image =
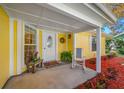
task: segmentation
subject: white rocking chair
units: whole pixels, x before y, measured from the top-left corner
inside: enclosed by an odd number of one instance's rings
[[[74,58],[72,61],[72,68],[71,66],[72,69],[77,67],[81,67],[84,72],[86,67],[85,64],[85,57],[81,57],[83,58],[79,58],[75,60]]]

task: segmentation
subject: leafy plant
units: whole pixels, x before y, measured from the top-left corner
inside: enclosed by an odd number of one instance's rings
[[[124,55],[124,48],[120,48],[122,49],[118,49],[118,53]]]
[[[86,81],[88,82],[84,83],[84,87],[87,89],[92,89],[93,87],[90,81]]]
[[[114,67],[110,67],[108,68],[107,69],[107,78],[109,79],[116,80],[117,74],[118,76],[117,72]]]
[[[107,88],[107,80],[105,76],[105,74],[100,74],[102,73],[98,74],[97,80],[96,83],[96,88],[99,89],[103,89]]]
[[[40,58],[38,58],[38,52],[36,51],[33,52],[32,60],[33,62],[37,62]]]
[[[106,42],[106,46],[105,44],[106,48],[106,53],[110,53],[110,47],[111,39],[107,39]]]
[[[61,53],[61,58],[60,56],[61,61],[66,62],[72,62],[72,55],[71,51],[65,51]]]

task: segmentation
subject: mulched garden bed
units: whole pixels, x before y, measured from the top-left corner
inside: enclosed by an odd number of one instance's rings
[[[66,62],[68,63],[65,62],[55,61],[51,61],[49,62],[45,62],[44,64],[44,68],[47,68],[45,69],[50,68],[61,65],[69,64],[71,63]]]
[[[45,68],[50,68],[56,66],[60,64],[60,62],[56,61],[51,61],[49,62],[45,62],[44,65]]]
[[[124,65],[121,63],[124,63],[124,58],[120,57],[113,57],[115,58],[105,59],[107,58],[102,58],[102,72],[95,77],[76,87],[76,89],[103,89],[101,88],[108,89],[120,89],[124,88]],[[94,70],[96,70],[96,62],[95,64],[92,60],[92,62],[89,60],[86,61],[86,65],[89,69],[90,68]]]

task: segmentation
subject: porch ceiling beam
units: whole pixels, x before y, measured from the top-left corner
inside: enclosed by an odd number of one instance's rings
[[[112,24],[113,23],[112,20],[109,19],[99,12],[93,7],[89,4],[88,3],[84,3],[84,5],[85,5],[89,8],[94,12],[103,18],[107,21]]]
[[[113,14],[111,10],[107,8],[108,7],[104,5],[106,4],[102,4],[98,3],[96,5],[102,10],[111,18],[112,18],[114,22],[117,20],[116,16]]]
[[[3,5],[4,8],[15,12],[19,13],[23,15],[31,16],[42,20],[47,20],[45,21],[51,22],[62,25],[76,29],[80,28],[79,27],[70,25],[62,22],[51,19],[47,18],[44,16],[40,16],[29,13],[17,10],[18,9],[14,9]]]
[[[61,13],[71,17],[72,18],[73,18],[79,21],[87,24],[95,27],[98,27],[102,25],[101,23],[96,21],[91,18],[88,17],[82,13],[78,12],[80,11],[75,10],[70,7],[69,7],[66,5],[62,4],[58,3],[60,4],[56,3],[58,4],[54,3],[49,3],[47,4],[39,4],[37,5],[41,5],[48,8]]]
[[[86,32],[96,29],[96,28],[89,26],[88,26],[75,30],[72,31],[76,33],[81,32],[85,32],[86,30]]]
[[[50,26],[44,25],[33,23],[30,24],[33,25],[37,27],[42,29],[43,28],[54,30],[58,32],[58,31],[61,32],[72,32],[69,30],[65,30],[63,29]]]

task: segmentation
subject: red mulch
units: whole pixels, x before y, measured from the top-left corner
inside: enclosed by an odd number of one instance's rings
[[[105,59],[107,58],[102,58],[102,70],[101,74],[106,75],[107,75],[107,68],[112,67],[114,67],[117,72],[116,80],[107,80],[108,87],[106,88],[111,89],[120,89],[124,88],[124,65],[121,64],[124,63],[124,58],[120,57],[113,57],[115,58]],[[77,87],[75,88],[81,89],[85,88],[84,85],[85,84],[88,82],[93,82],[90,84],[94,84],[91,86],[94,86],[96,83],[98,75],[97,76],[89,80],[82,84],[81,84]],[[94,64],[90,62],[92,61],[88,60],[86,62],[86,66],[89,68],[96,70],[96,65],[94,62]],[[91,87],[94,88],[95,88],[95,87]]]

